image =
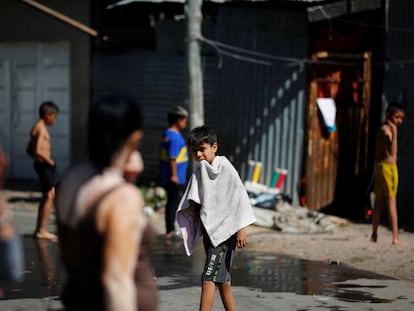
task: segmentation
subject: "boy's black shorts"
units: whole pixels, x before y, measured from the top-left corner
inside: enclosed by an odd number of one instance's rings
[[[203,241],[206,254],[206,259],[205,266],[201,278],[202,281],[211,281],[215,283],[225,283],[231,280],[230,272],[236,245],[236,235],[231,236],[230,238],[222,243],[216,247],[213,246],[207,234],[203,227]]]
[[[50,191],[56,184],[57,180],[56,167],[51,167],[48,163],[44,162],[34,162],[34,168],[38,175],[40,188],[42,193],[46,193]]]

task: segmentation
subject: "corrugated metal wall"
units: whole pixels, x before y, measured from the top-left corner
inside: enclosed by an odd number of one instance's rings
[[[145,132],[140,148],[145,162],[145,170],[140,179],[143,183],[157,181],[159,165],[159,144],[163,130],[168,126],[167,119],[167,113],[169,109],[177,105],[185,106],[186,91],[184,57],[182,53],[167,51],[162,52],[143,50],[132,50],[127,52],[114,54],[96,53],[93,61],[92,74],[94,97],[109,93],[129,94],[139,100],[143,108]],[[209,64],[212,60],[204,57],[203,62],[205,69],[205,102],[207,106],[211,106],[214,79],[215,67]]]
[[[117,54],[96,54],[93,63],[93,76],[94,96],[99,96],[108,93],[128,94],[138,99],[143,107],[144,117],[145,135],[140,148],[145,162],[145,170],[141,180],[156,180],[158,173],[158,151],[162,130],[168,126],[166,114],[171,107],[184,104],[185,90],[183,56],[166,53],[159,53],[152,51],[134,50],[125,53]]]
[[[303,135],[304,125],[304,104],[306,100],[306,65],[290,65],[285,61],[272,61],[271,67],[247,62],[223,56],[223,65],[221,69],[217,69],[218,55],[207,51],[203,58],[205,109],[205,122],[217,130],[219,138],[219,153],[228,157],[233,163],[244,180],[246,176],[248,159],[262,162],[261,183],[269,184],[274,168],[283,168],[288,170],[288,176],[281,190],[297,199],[298,187],[302,166]],[[158,147],[162,130],[167,126],[166,113],[170,107],[180,104],[185,106],[186,91],[184,65],[184,55],[175,51],[155,51],[135,50],[119,54],[96,53],[93,63],[93,76],[94,94],[99,95],[109,92],[127,93],[137,97],[144,107],[146,119],[145,136],[141,148],[144,157],[146,170],[140,180],[147,181],[156,180],[158,173]],[[219,7],[215,22],[215,30],[204,33],[216,37],[210,38],[234,46],[272,55],[302,59],[307,58],[308,40],[306,16],[304,12],[281,12],[252,9]]]
[[[285,61],[273,60],[271,67],[223,56],[223,66],[218,75],[216,101],[213,107],[207,107],[206,120],[217,130],[219,138],[219,152],[229,157],[239,171],[243,179],[247,176],[247,160],[254,160],[262,162],[262,173],[259,182],[269,185],[274,168],[283,168],[288,170],[288,175],[281,192],[291,195],[297,200],[302,163],[304,120],[304,107],[306,99],[306,67],[297,64],[291,66]],[[216,40],[249,50],[273,55],[303,59],[307,59],[308,43],[306,16],[303,12],[287,12],[229,7],[219,7],[216,23]]]
[[[406,116],[404,122],[399,128],[399,149],[398,158],[400,178],[399,184],[398,203],[398,212],[401,223],[408,223],[414,226],[414,213],[412,208],[414,205],[414,198],[411,181],[414,173],[414,146],[412,143],[414,139],[414,63],[412,62],[414,53],[414,20],[412,14],[414,11],[414,1],[410,0],[393,0],[389,2],[389,27],[386,42],[387,46],[386,53],[386,57],[388,61],[385,68],[384,95],[387,100],[396,100],[401,99],[405,91],[407,104],[406,111]]]

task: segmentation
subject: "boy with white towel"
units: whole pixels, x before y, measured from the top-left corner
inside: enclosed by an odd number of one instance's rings
[[[177,211],[177,221],[181,230],[187,255],[191,255],[198,240],[202,235],[206,256],[206,260],[202,275],[202,290],[199,310],[211,310],[213,306],[216,286],[217,284],[225,310],[235,310],[235,304],[232,292],[230,271],[235,247],[242,248],[247,245],[246,227],[256,221],[247,192],[236,170],[225,156],[215,156],[218,149],[217,136],[213,129],[204,125],[193,129],[188,138],[188,143],[192,154],[197,163]]]

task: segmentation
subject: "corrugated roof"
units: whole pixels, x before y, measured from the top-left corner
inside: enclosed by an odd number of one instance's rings
[[[142,2],[163,3],[184,3],[187,1],[185,0],[122,0],[115,2],[112,4],[107,6],[108,10],[116,6],[120,6],[132,3],[133,2]],[[286,2],[296,2],[313,3],[317,3],[326,2],[329,0],[281,0],[281,2],[285,1]],[[206,1],[218,3],[232,2],[235,0],[203,0]],[[273,0],[238,0],[236,1],[257,2],[269,2]]]

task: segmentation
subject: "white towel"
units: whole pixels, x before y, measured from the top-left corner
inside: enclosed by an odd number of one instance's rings
[[[216,156],[211,166],[207,161],[201,161],[191,177],[177,211],[177,221],[181,230],[187,255],[190,256],[193,252],[195,246],[201,234],[200,219],[204,226],[209,237],[212,243],[215,247],[229,238],[241,229],[255,222],[256,220],[247,192],[236,170],[227,158],[223,156]],[[189,199],[201,205],[199,216],[189,209]]]

